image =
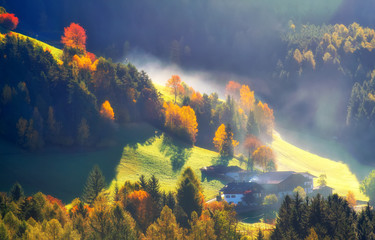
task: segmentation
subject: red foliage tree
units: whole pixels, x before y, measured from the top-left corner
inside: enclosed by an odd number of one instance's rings
[[[65,45],[69,47],[76,48],[85,51],[86,49],[86,38],[87,40],[86,31],[80,25],[75,23],[71,23],[69,27],[64,28],[64,36],[62,36],[61,42]]]
[[[9,29],[7,30],[12,30],[16,29],[19,22],[18,16],[17,18],[14,14],[6,13],[2,13],[4,14],[0,14],[0,25],[4,28]]]

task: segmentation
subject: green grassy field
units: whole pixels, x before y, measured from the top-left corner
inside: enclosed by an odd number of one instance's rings
[[[368,197],[362,194],[359,189],[360,184],[356,176],[352,172],[346,164],[322,157],[299,148],[282,139],[282,138],[276,131],[274,134],[274,140],[271,145],[276,155],[277,159],[278,170],[290,170],[300,172],[308,172],[318,177],[321,174],[327,174],[327,185],[335,189],[333,191],[345,197],[349,189],[353,192],[358,200],[368,201]],[[316,178],[313,185],[317,186]]]
[[[121,160],[116,169],[116,179],[112,181],[111,189],[113,189],[117,180],[118,185],[123,184],[125,180],[137,181],[142,174],[148,179],[153,173],[159,179],[162,190],[176,190],[177,183],[181,173],[187,166],[191,167],[202,181],[204,192],[206,199],[214,198],[225,183],[218,180],[212,180],[202,179],[201,173],[199,169],[206,166],[212,165],[218,153],[198,147],[189,147],[175,140],[171,141],[163,134],[161,135],[157,134],[143,144],[139,143],[134,146],[126,146],[123,151]],[[229,165],[239,165],[238,160],[232,159]]]
[[[33,38],[27,36],[20,33],[12,32],[21,38],[29,39],[32,42],[36,45],[40,46],[44,49],[49,49],[51,53],[54,57],[57,60],[61,60],[62,55],[63,51],[62,50],[52,46],[48,44]]]

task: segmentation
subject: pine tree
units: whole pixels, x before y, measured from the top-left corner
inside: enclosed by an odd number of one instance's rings
[[[260,130],[259,131],[259,126],[255,118],[255,115],[253,111],[250,111],[249,114],[247,124],[246,126],[247,130],[247,134],[250,135],[259,136]]]
[[[154,176],[156,175],[152,175],[148,182],[148,186],[147,191],[151,196],[156,203],[159,203],[161,195],[160,194],[160,185],[159,180]]]
[[[148,184],[144,175],[143,174],[139,177],[139,181],[138,182],[141,187],[144,191],[147,191],[148,187]]]
[[[19,199],[24,197],[24,192],[22,187],[17,181],[12,187],[10,191],[10,196],[13,201],[18,201]]]
[[[225,135],[220,152],[221,157],[228,158],[232,158],[234,153],[233,138],[233,133],[230,124],[227,124],[225,128]]]
[[[104,189],[105,185],[105,178],[102,173],[100,169],[97,165],[95,165],[89,175],[87,179],[86,184],[84,188],[83,196],[82,197],[84,201],[90,204],[94,203],[93,202],[102,190]]]
[[[189,220],[193,211],[197,212],[199,216],[202,211],[202,201],[201,194],[199,190],[199,184],[198,186],[199,181],[193,173],[191,168],[187,168],[182,175],[181,179],[178,185],[177,194],[177,198],[178,204],[186,214]],[[183,226],[187,226],[187,221],[182,221]]]
[[[8,230],[6,228],[4,224],[5,223],[0,223],[0,239],[4,240],[8,240],[10,239]]]

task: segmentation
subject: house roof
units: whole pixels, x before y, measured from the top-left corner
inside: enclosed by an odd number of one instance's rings
[[[308,172],[302,172],[304,173],[300,173],[300,174],[312,177],[313,178],[317,178],[317,177],[313,175]]]
[[[258,183],[252,182],[233,182],[229,183],[220,190],[221,191],[225,194],[243,194],[246,192],[259,192],[263,189],[262,188]]]
[[[215,165],[206,167],[200,169],[201,171],[217,173],[218,174],[223,174],[231,172],[240,172],[244,171],[243,169],[237,166],[228,166],[218,165],[216,166]]]
[[[251,179],[251,182],[255,182],[259,184],[278,184],[282,182],[292,175],[297,173],[293,171],[278,171],[276,172],[267,172],[259,175]]]

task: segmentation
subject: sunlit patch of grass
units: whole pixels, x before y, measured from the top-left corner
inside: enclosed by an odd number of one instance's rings
[[[52,46],[46,43],[30,37],[22,34],[20,33],[13,32],[13,34],[15,34],[19,37],[21,38],[28,39],[36,45],[41,46],[44,50],[48,49],[51,53],[53,57],[57,60],[61,60],[62,55],[63,51],[62,50]]]
[[[153,83],[158,92],[162,93],[161,94],[161,96],[165,102],[173,102],[174,104],[174,96],[167,87],[157,83]],[[176,101],[179,105],[180,104],[182,103],[182,99],[179,97],[177,97]]]
[[[278,170],[283,171],[290,170],[300,172],[308,172],[318,177],[321,174],[326,174],[327,178],[327,185],[334,188],[334,192],[338,193],[339,195],[346,196],[349,190],[352,190],[358,200],[368,201],[368,197],[361,193],[359,189],[360,184],[356,176],[352,173],[347,165],[341,162],[334,161],[330,159],[319,156],[299,148],[283,140],[277,132],[274,132],[273,139],[271,146],[276,155],[277,159]],[[314,185],[317,186],[317,179],[315,179]]]
[[[206,166],[212,165],[212,159],[217,157],[218,153],[205,149],[197,147],[187,147],[183,144],[175,141],[166,144],[164,135],[152,137],[148,143],[142,144],[138,144],[134,147],[126,146],[123,151],[122,157],[117,167],[116,179],[112,181],[111,190],[113,190],[117,181],[118,186],[121,186],[126,180],[137,181],[142,174],[148,179],[153,173],[160,181],[161,190],[170,191],[175,191],[177,186],[178,180],[182,171],[189,166],[193,169],[199,178],[201,178],[201,173],[199,169]],[[207,200],[215,197],[220,189],[224,186],[224,182],[217,180],[210,180],[204,179],[202,183],[204,194]],[[182,162],[177,169],[173,167],[172,160],[174,156],[180,161],[181,160]],[[232,159],[229,165],[238,165],[239,163],[237,159]],[[180,151],[186,151],[182,160],[179,157]]]
[[[249,223],[239,222],[238,226],[238,230],[242,233],[246,235],[248,238],[249,239],[256,239],[259,229],[262,231],[265,237],[265,239],[268,239],[270,235],[274,228],[274,225],[269,224],[265,223]]]

